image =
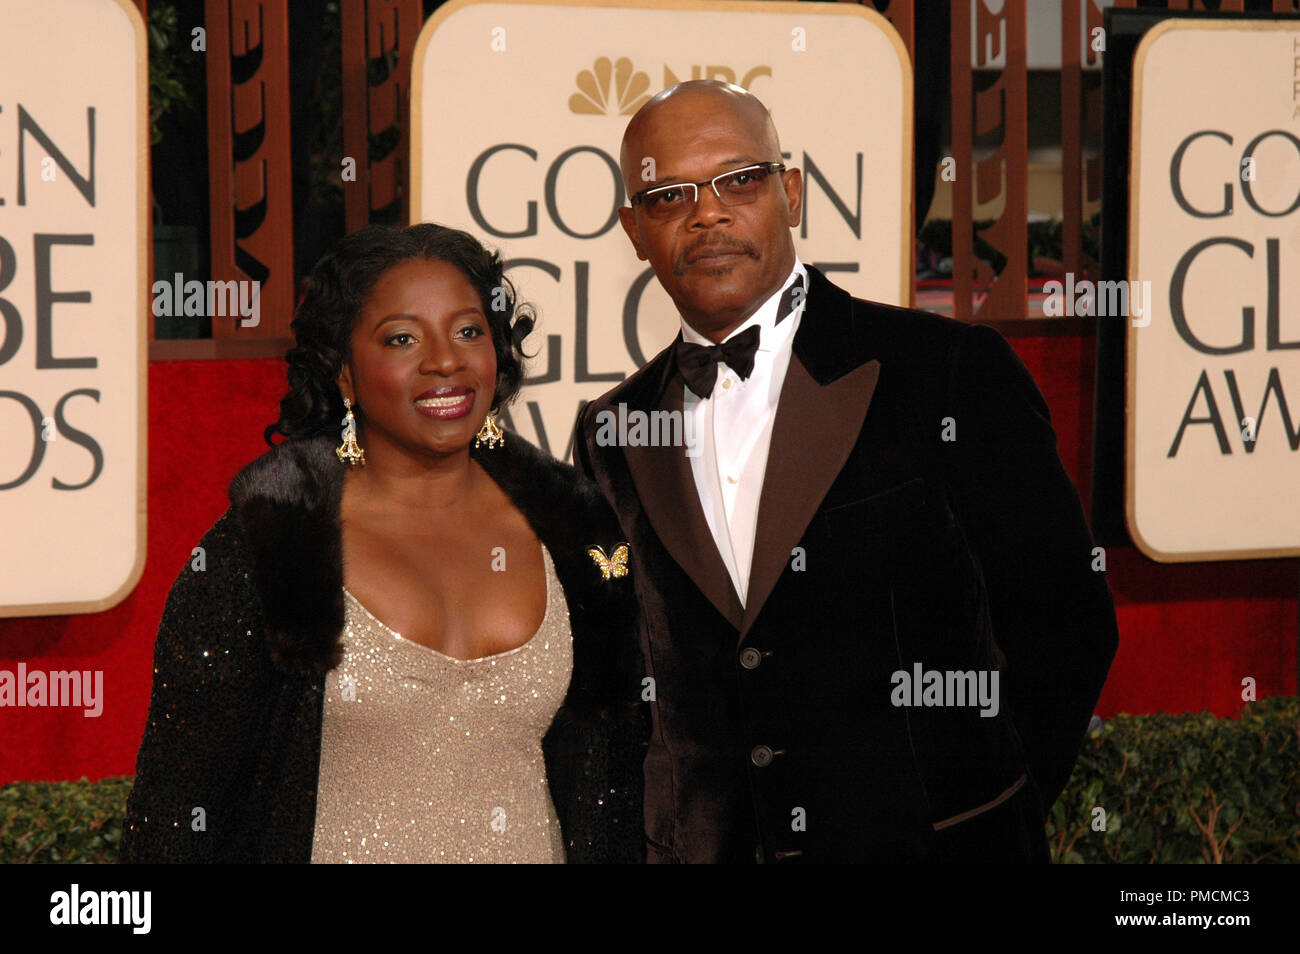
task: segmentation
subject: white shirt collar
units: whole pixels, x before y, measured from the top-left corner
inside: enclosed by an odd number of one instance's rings
[[[724,340],[729,340],[756,324],[760,329],[759,351],[771,351],[776,349],[784,338],[798,323],[793,320],[797,315],[792,314],[778,327],[775,322],[777,311],[782,295],[795,281],[800,281],[807,289],[807,272],[796,253],[794,265],[788,278],[779,289],[765,301],[748,319],[729,334]],[[692,328],[685,320],[680,319],[683,340],[689,343],[711,346],[713,342]]]

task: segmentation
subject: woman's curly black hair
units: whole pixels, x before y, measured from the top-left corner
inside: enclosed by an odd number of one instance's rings
[[[270,446],[277,431],[289,440],[338,434],[345,411],[337,380],[344,363],[350,361],[350,341],[365,302],[378,279],[391,267],[416,258],[441,260],[458,267],[478,293],[494,342],[498,370],[492,407],[504,408],[516,397],[524,376],[522,342],[535,326],[535,314],[530,305],[518,303],[515,288],[505,275],[501,255],[487,249],[467,232],[425,222],[405,228],[371,225],[341,239],[314,267],[291,325],[296,344],[287,353],[289,391],[281,398],[279,420],[265,429],[264,438]]]

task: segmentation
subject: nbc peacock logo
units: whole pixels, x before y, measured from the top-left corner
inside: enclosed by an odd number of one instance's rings
[[[578,90],[569,97],[569,110],[576,114],[601,115],[631,115],[648,101],[649,78],[646,73],[635,70],[629,57],[621,57],[612,63],[609,57],[598,57],[591,68],[582,70],[575,79]]]

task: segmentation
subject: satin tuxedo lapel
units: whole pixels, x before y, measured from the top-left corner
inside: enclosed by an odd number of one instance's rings
[[[742,619],[742,607],[724,562],[717,548],[700,504],[689,460],[684,447],[628,446],[623,448],[637,493],[650,524],[669,553],[723,617],[739,630]],[[675,370],[674,343],[654,360],[663,366],[642,377],[646,388],[626,394],[628,409],[649,413],[656,410],[673,412],[668,420],[682,417],[684,383]]]
[[[777,412],[758,513],[748,601],[739,631],[742,644],[789,561],[798,543],[856,443],[878,379],[880,362],[872,359],[832,383],[820,386],[796,356],[790,363]]]
[[[857,442],[882,367],[878,360],[866,360],[850,294],[833,286],[818,270],[808,265],[809,291],[776,415],[758,513],[747,608],[742,606],[700,506],[691,466],[681,447],[626,446],[624,450],[637,493],[649,520],[666,549],[721,614],[736,628],[742,643],[775,586],[791,554]],[[684,384],[674,365],[675,342],[653,360],[654,366],[626,396],[629,410],[682,412]]]
[[[740,628],[740,643],[745,639],[790,559],[791,555],[857,442],[879,378],[881,363],[875,359],[863,361],[862,335],[856,331],[852,296],[830,284],[818,270],[807,265],[809,280],[808,301],[793,343],[793,352],[776,413],[759,506],[748,599]]]

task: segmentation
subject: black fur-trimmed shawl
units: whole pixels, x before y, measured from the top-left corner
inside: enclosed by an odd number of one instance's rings
[[[122,862],[306,862],[311,860],[326,672],[341,661],[344,608],[340,508],[345,470],[328,438],[282,442],[245,467],[230,484],[231,506],[203,538],[204,566],[192,561],[181,571],[167,599],[155,649],[153,690],[119,851]],[[573,469],[508,432],[505,446],[470,451],[530,523],[550,553],[567,601],[573,638],[574,669],[568,694],[543,741],[548,780],[570,862],[635,862],[644,860],[641,767],[648,735],[648,713],[640,701],[642,667],[636,639],[635,601],[630,577],[606,580],[585,550],[597,544],[609,554],[620,539],[617,525],[595,487]]]
[[[254,581],[265,615],[267,643],[275,664],[286,669],[328,671],[341,663],[344,608],[340,507],[345,468],[336,456],[333,439],[324,437],[280,444],[247,466],[230,484],[230,500],[247,539],[256,570]],[[568,704],[586,716],[593,706],[615,706],[639,699],[639,678],[633,678],[637,651],[629,578],[605,580],[586,550],[596,544],[609,555],[620,540],[618,526],[597,487],[567,464],[552,458],[511,432],[503,446],[470,450],[475,458],[523,514],[551,554],[569,606],[575,641],[575,674]]]

